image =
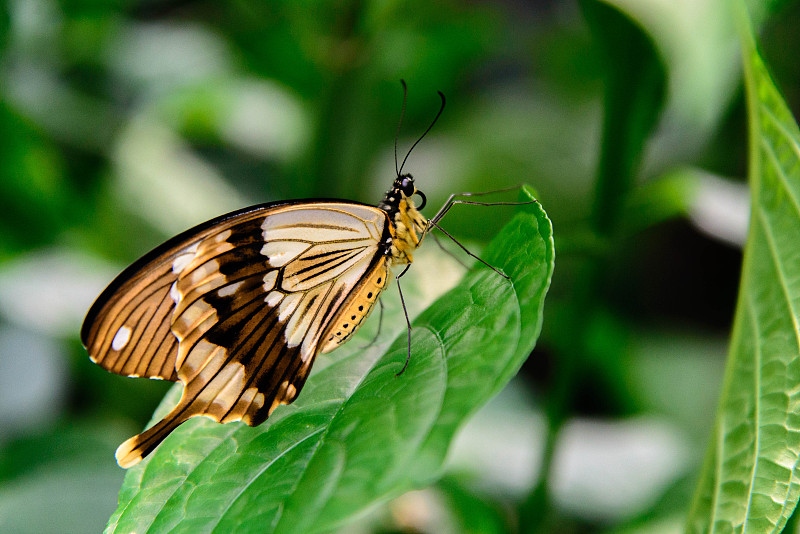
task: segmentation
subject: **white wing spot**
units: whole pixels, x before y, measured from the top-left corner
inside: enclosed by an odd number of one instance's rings
[[[276,291],[271,291],[264,300],[267,305],[271,307],[275,306],[283,299],[284,295],[283,293]]]
[[[226,241],[232,234],[232,230],[228,229],[223,232],[220,233],[214,237],[214,241],[219,243],[220,242]]]
[[[217,293],[219,297],[226,297],[234,294],[237,290],[243,283],[241,281],[236,283],[225,286],[219,289]]]
[[[278,270],[274,270],[269,272],[265,275],[263,279],[264,283],[264,291],[270,291],[274,289],[278,274]]]
[[[303,293],[294,293],[287,296],[280,304],[278,320],[283,322],[294,312],[304,295]]]
[[[118,351],[124,348],[127,344],[130,338],[132,331],[127,325],[120,327],[112,341],[112,350]]]
[[[177,288],[177,282],[176,282],[174,283],[173,283],[170,289],[170,296],[174,302],[174,303],[178,304],[182,297],[182,296]]]
[[[180,273],[192,260],[196,254],[199,242],[194,243],[194,244],[183,251],[174,259],[172,266],[172,271],[175,273]]]

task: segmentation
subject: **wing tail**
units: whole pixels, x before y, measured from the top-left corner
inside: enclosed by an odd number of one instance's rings
[[[174,409],[163,419],[150,428],[139,434],[130,438],[121,444],[117,449],[115,455],[119,466],[126,469],[138,463],[151,452],[174,430],[187,419],[184,408],[181,403]]]

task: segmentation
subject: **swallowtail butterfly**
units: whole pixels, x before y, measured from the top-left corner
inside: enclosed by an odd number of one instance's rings
[[[452,197],[430,221],[420,213],[426,201],[410,174],[402,174],[402,164],[392,187],[377,207],[345,200],[303,200],[267,203],[232,212],[191,228],[160,245],[124,270],[99,296],[87,314],[80,337],[92,360],[108,371],[127,376],[163,379],[184,384],[181,400],[161,421],[120,445],[115,456],[123,469],[135,465],[183,422],[200,414],[221,423],[240,421],[255,427],[266,420],[277,406],[295,401],[318,354],[332,351],[355,334],[386,287],[392,266],[411,264],[413,252],[454,203],[473,203]],[[416,196],[423,202],[417,207],[412,197]]]

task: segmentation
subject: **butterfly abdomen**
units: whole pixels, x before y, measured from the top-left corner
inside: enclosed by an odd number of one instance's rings
[[[388,285],[388,262],[383,258],[381,262],[353,293],[343,306],[337,317],[331,324],[325,334],[321,353],[328,353],[349,339],[360,327],[373,308],[379,296]]]

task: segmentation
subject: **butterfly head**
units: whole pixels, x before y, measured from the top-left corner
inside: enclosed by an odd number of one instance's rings
[[[406,206],[410,206],[418,210],[423,209],[426,203],[426,195],[416,188],[413,176],[409,174],[404,174],[398,176],[395,180],[391,189],[387,191],[384,198],[378,207],[389,213],[392,219],[394,214],[403,209],[407,209]],[[421,198],[421,203],[417,207],[412,198],[416,194]]]
[[[387,253],[393,257],[395,263],[403,264],[412,262],[411,252],[418,247],[426,231],[427,221],[423,215],[418,211],[426,205],[426,196],[416,188],[413,177],[409,174],[401,174],[395,180],[392,187],[378,206],[382,210],[386,211],[393,224],[393,234],[391,247],[387,248]],[[417,207],[413,199],[414,195],[420,196],[421,202]]]

